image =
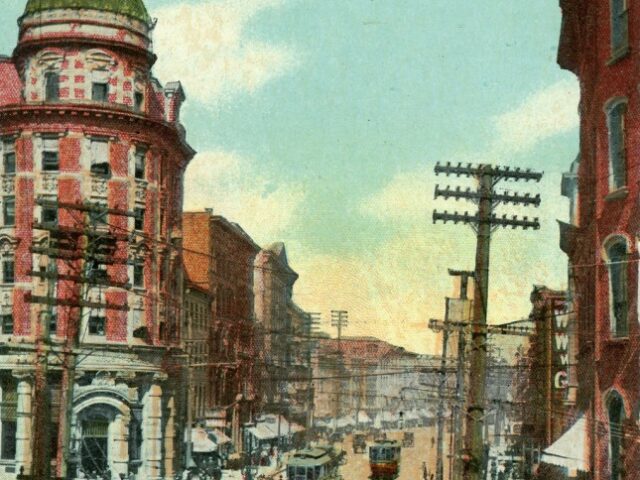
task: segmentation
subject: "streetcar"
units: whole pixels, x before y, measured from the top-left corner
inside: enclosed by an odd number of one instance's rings
[[[371,472],[371,480],[391,480],[398,477],[400,469],[401,446],[399,442],[394,440],[378,440],[370,446],[369,453],[369,457]]]
[[[342,480],[339,470],[340,465],[344,463],[345,452],[334,449],[332,446],[316,446],[297,451],[289,460],[287,466],[287,480]]]

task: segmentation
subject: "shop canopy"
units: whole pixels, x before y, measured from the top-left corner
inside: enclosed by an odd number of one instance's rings
[[[358,414],[358,423],[363,424],[367,424],[372,423],[372,420],[367,413],[368,412],[363,411],[359,411]]]
[[[543,451],[541,460],[545,463],[566,468],[573,472],[578,471],[586,472],[589,470],[587,456],[587,448],[586,444],[587,434],[587,423],[584,417],[580,416],[574,424],[559,438],[550,446]]]
[[[257,422],[256,426],[249,429],[250,433],[260,440],[269,440],[279,438],[277,437],[285,438],[290,435],[304,431],[304,427],[296,423],[288,421],[285,417],[273,415],[265,415],[262,419]]]
[[[226,444],[231,442],[231,440],[225,433],[220,430],[216,429],[210,431],[210,434],[213,435],[218,445],[221,445]]]
[[[191,437],[193,448],[193,453],[211,453],[217,451],[217,444],[212,440],[207,431],[202,428],[195,428],[191,430]]]

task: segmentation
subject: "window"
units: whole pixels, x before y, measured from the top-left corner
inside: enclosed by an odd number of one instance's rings
[[[619,239],[607,247],[607,250],[610,290],[610,322],[611,332],[614,337],[624,337],[628,335],[627,315],[628,311],[627,284],[628,255],[626,243],[625,239]]]
[[[143,107],[144,101],[144,94],[141,92],[135,92],[134,97],[134,108],[136,112],[141,112]]]
[[[109,155],[109,144],[107,140],[101,139],[93,139],[91,142],[91,173],[108,176],[110,174]]]
[[[59,100],[59,74],[56,72],[45,72],[45,101],[55,101]]]
[[[135,208],[135,219],[134,226],[135,230],[141,231],[144,229],[144,225],[145,209],[141,208]]]
[[[136,264],[133,268],[133,281],[134,287],[143,288],[144,288],[145,284],[144,279],[144,266],[140,264]]]
[[[94,204],[92,209],[89,212],[89,220],[92,225],[103,225],[107,224],[107,220],[108,210],[107,206],[102,204]]]
[[[92,73],[92,100],[100,102],[108,102],[109,84],[109,72],[102,70],[94,70]]]
[[[9,197],[4,197],[3,208],[3,222],[4,226],[15,226],[15,197],[11,196]]]
[[[135,179],[145,179],[145,165],[146,149],[137,146],[135,154]]]
[[[106,321],[105,317],[101,316],[89,316],[88,327],[89,333],[90,335],[105,336],[105,327]]]
[[[106,268],[106,265],[98,263],[94,261],[89,267],[88,272],[88,278],[90,282],[99,283],[108,281],[109,277],[108,276],[108,272]]]
[[[13,284],[15,281],[15,262],[13,257],[4,257],[1,262],[2,264],[2,283],[7,284]]]
[[[10,174],[14,174],[16,167],[15,144],[13,141],[3,141],[3,172],[5,175]]]
[[[45,225],[54,226],[58,224],[58,210],[56,207],[48,206],[42,206],[41,209],[41,222]]]
[[[614,59],[626,54],[628,47],[628,9],[627,0],[611,0],[611,55]]]
[[[17,387],[15,381],[7,379],[2,382],[2,402],[0,406],[0,419],[2,423],[2,434],[0,438],[0,458],[3,460],[14,460],[16,452],[16,432],[17,394]]]
[[[626,101],[622,100],[610,104],[607,108],[607,118],[609,149],[609,183],[610,191],[614,191],[626,185],[626,165],[625,136],[624,132],[625,126]]]
[[[610,396],[608,403],[608,407],[610,455],[611,480],[622,480],[624,477],[624,469],[623,460],[624,456],[623,445],[623,431],[624,409],[623,400],[617,392],[613,392]]]
[[[59,142],[58,138],[43,138],[42,165],[42,171],[59,171]]]
[[[52,312],[50,313],[49,322],[49,331],[51,335],[55,335],[57,331],[57,312],[55,308],[54,308]]]
[[[1,326],[2,334],[13,334],[14,332],[14,326],[13,315],[10,313],[6,314],[4,314],[0,315],[0,320],[2,324]]]

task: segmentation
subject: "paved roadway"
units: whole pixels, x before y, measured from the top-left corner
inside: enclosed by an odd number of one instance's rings
[[[422,463],[426,461],[430,473],[435,473],[436,456],[435,443],[432,449],[431,439],[436,439],[436,427],[427,427],[407,430],[415,433],[415,447],[402,449],[399,480],[422,480]],[[353,454],[352,439],[349,435],[343,444],[343,448],[347,453],[347,464],[340,469],[344,480],[368,480],[371,472],[368,461],[368,454]],[[449,480],[448,442],[446,442],[444,456],[444,479]],[[403,434],[402,432],[387,432],[387,438],[400,440]]]

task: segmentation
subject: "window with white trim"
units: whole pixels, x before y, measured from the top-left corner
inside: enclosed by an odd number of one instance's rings
[[[109,143],[107,139],[101,139],[95,138],[91,140],[90,148],[91,152],[91,168],[90,166],[91,173],[107,176],[110,174],[109,153]]]
[[[624,471],[624,419],[625,415],[624,410],[624,403],[622,397],[617,392],[613,391],[609,396],[607,403],[607,409],[609,424],[609,442],[610,464],[610,480],[622,480],[625,478]]]
[[[141,146],[137,146],[135,152],[135,178],[138,179],[144,180],[146,176],[146,157],[147,149]]]
[[[3,225],[6,227],[10,227],[15,226],[15,196],[6,196],[3,200]]]
[[[109,86],[109,72],[105,70],[93,70],[92,73],[92,100],[100,102],[108,102]]]
[[[606,248],[607,262],[609,281],[610,324],[611,335],[614,337],[628,337],[628,293],[627,286],[628,250],[625,238],[619,237],[609,243]]]
[[[59,171],[59,137],[44,137],[42,141],[43,145],[42,154],[42,171]]]
[[[3,174],[8,175],[15,174],[16,169],[16,165],[15,142],[12,140],[4,140],[2,143],[3,150],[2,161]]]
[[[104,315],[90,315],[88,322],[88,331],[90,335],[101,336],[105,336],[106,319]]]
[[[625,116],[627,107],[627,103],[626,99],[620,99],[610,103],[606,109],[608,134],[609,164],[609,187],[610,191],[615,191],[625,186],[627,182],[627,167],[625,143]]]
[[[45,74],[45,82],[44,80],[45,88],[45,101],[55,101],[59,100],[60,96],[59,91],[60,77],[58,71],[46,71]]]
[[[627,52],[629,47],[628,30],[628,0],[611,0],[610,6],[611,20],[611,57],[616,58],[622,56]]]

